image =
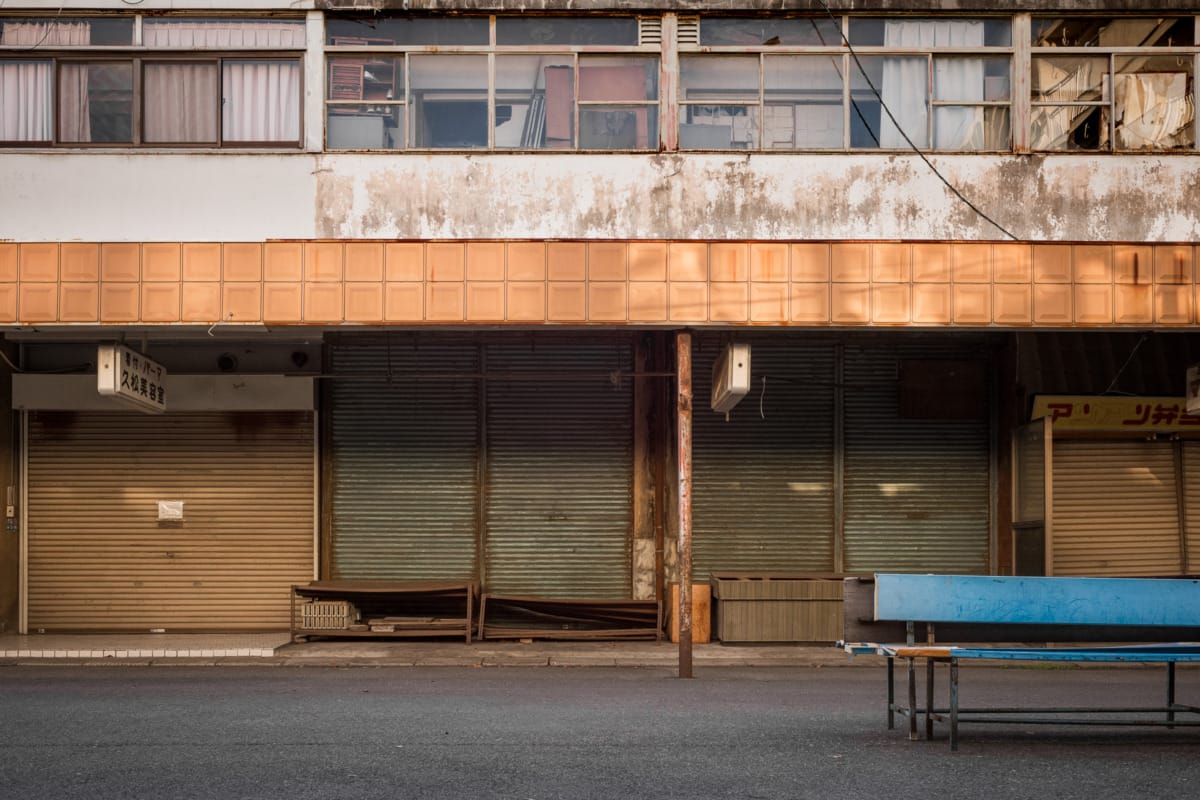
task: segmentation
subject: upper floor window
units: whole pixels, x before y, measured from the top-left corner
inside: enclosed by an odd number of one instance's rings
[[[328,20],[326,136],[328,149],[648,150],[658,147],[658,45],[642,46],[638,19],[631,17],[479,17],[442,18],[394,17]]]
[[[0,19],[0,143],[42,145],[300,145],[301,58],[276,52],[304,50],[304,24],[301,20],[161,18],[145,19],[140,29],[141,41],[135,41],[136,27],[132,18]]]
[[[679,91],[680,149],[794,150],[799,149],[907,149],[911,144],[923,149],[962,151],[1008,150],[1011,146],[1011,22],[1006,18],[857,18],[800,17],[794,18],[700,18],[698,47],[681,46]],[[859,58],[855,59],[843,45],[843,34]]]
[[[1031,148],[1055,151],[1140,150],[1160,151],[1195,148],[1196,138],[1194,74],[1197,54],[1196,23],[1194,17],[1034,17],[1032,25]]]

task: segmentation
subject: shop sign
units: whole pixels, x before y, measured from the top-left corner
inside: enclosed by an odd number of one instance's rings
[[[1048,396],[1036,396],[1031,419],[1049,417],[1055,430],[1150,432],[1200,432],[1200,416],[1187,413],[1185,399],[1177,397]]]
[[[123,345],[99,345],[97,355],[97,390],[100,395],[109,396],[146,413],[164,413],[166,409],[165,391],[166,369],[155,361]]]

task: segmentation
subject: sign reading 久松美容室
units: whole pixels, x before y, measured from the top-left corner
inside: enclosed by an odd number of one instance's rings
[[[97,389],[99,394],[111,397],[144,412],[151,413],[164,413],[166,409],[165,391],[166,369],[155,361],[123,345],[99,345],[97,355]]]

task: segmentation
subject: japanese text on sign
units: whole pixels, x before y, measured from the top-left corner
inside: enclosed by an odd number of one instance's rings
[[[1084,396],[1039,396],[1034,400],[1033,419],[1049,417],[1055,429],[1103,431],[1200,431],[1200,416],[1186,413],[1185,400],[1174,397],[1106,397]]]
[[[167,375],[165,368],[151,359],[127,347],[119,345],[102,345],[98,348],[97,369],[97,389],[100,394],[109,396],[147,412],[161,413],[166,411],[166,394],[165,383]]]

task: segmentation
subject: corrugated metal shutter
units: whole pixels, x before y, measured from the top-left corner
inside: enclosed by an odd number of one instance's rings
[[[1183,441],[1183,446],[1186,549],[1187,562],[1186,567],[1186,574],[1193,575],[1200,574],[1200,441]]]
[[[31,412],[29,417],[28,612],[30,629],[65,630],[194,630],[281,629],[289,627],[289,586],[313,578],[314,443],[311,413],[187,413],[157,417],[119,413]],[[158,500],[183,500],[184,522],[158,522]]]
[[[349,341],[331,348],[330,355],[334,377],[330,391],[332,576],[341,579],[475,579],[479,532],[478,421],[480,370],[477,346],[470,343],[436,343],[408,338],[387,342],[377,340]]]
[[[831,344],[738,338],[751,343],[752,392],[730,413],[729,420],[710,409],[712,364],[723,348],[720,340],[708,338],[697,347],[693,361],[694,406],[693,423],[693,569],[697,580],[706,580],[711,572],[826,572],[834,569],[834,518],[835,352]]]
[[[487,411],[486,588],[492,593],[577,598],[631,598],[632,458],[632,380],[627,377],[615,386],[609,375],[619,369],[628,372],[632,365],[631,345],[623,337],[619,343],[603,344],[533,341],[487,344]],[[511,377],[522,373],[533,378]]]
[[[1053,454],[1053,571],[1055,575],[1120,576],[1162,576],[1180,573],[1179,517],[1174,447],[1171,442],[1072,440],[1055,440]]]
[[[900,418],[898,382],[901,359],[947,359],[980,358],[953,344],[917,343],[891,345],[846,345],[845,360],[845,491],[844,508],[845,570],[852,573],[887,571],[981,574],[989,571],[990,454],[987,409],[980,409],[982,419],[926,419]]]

